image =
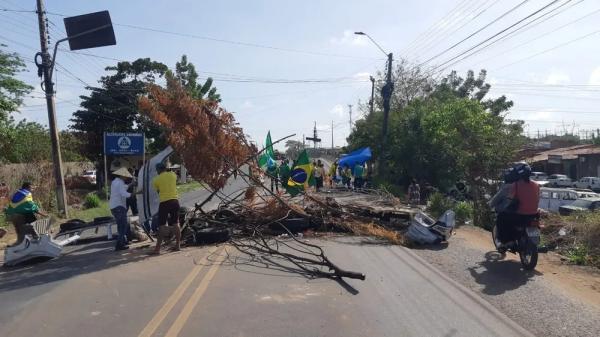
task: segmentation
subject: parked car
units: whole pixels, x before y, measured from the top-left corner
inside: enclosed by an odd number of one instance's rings
[[[592,191],[596,191],[600,190],[600,178],[596,177],[583,177],[573,184],[573,187],[592,190]]]
[[[600,198],[600,194],[597,193],[587,189],[573,189],[576,193],[578,197],[578,199],[587,198]]]
[[[572,180],[565,175],[559,174],[553,174],[549,176],[547,180],[550,187],[572,187],[573,183]]]
[[[565,205],[569,205],[577,200],[578,198],[577,192],[570,189],[550,188],[542,187],[540,190],[540,199],[538,207],[552,213],[558,213],[560,207]]]
[[[585,198],[583,199],[579,199],[569,205],[560,206],[559,211],[560,215],[569,215],[575,212],[580,211],[595,211],[600,209],[600,198]]]
[[[90,183],[95,185],[97,182],[96,170],[85,170],[82,175],[83,178],[87,179]]]
[[[536,181],[547,181],[548,177],[548,176],[546,173],[542,172],[532,172],[531,175],[530,179]]]

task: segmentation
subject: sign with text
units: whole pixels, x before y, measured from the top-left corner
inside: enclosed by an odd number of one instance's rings
[[[144,155],[144,144],[145,142],[143,133],[104,133],[104,151],[105,155]]]

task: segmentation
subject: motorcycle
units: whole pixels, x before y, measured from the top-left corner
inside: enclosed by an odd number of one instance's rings
[[[528,223],[516,225],[514,228],[515,237],[513,239],[513,244],[509,245],[505,247],[501,247],[501,243],[497,238],[497,227],[495,224],[492,230],[492,238],[497,251],[503,254],[507,251],[519,255],[521,264],[525,270],[532,270],[536,267],[538,260],[538,246],[540,243],[540,238],[541,234],[540,229],[539,215]]]

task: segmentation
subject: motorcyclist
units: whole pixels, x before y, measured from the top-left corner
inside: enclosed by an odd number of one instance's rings
[[[496,212],[496,230],[497,228],[496,246],[501,247],[503,242],[508,242],[512,238],[508,235],[510,231],[508,227],[512,226],[515,217],[514,210],[509,209],[512,202],[511,196],[514,184],[519,178],[518,174],[514,166],[505,172],[504,177],[504,182],[500,187],[498,191],[491,199],[488,204]]]
[[[497,222],[497,239],[502,243],[498,246],[501,250],[511,246],[515,237],[514,231],[515,225],[527,224],[538,216],[538,210],[540,189],[538,184],[530,180],[531,173],[531,169],[529,165],[525,163],[517,163],[514,167],[509,170],[505,176],[505,183],[497,194],[490,201],[490,206],[494,207],[498,215]]]

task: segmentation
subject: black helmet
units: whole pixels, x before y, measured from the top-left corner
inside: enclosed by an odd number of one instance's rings
[[[519,162],[514,165],[513,168],[520,179],[527,179],[531,176],[532,172],[531,168],[527,163],[523,162]]]
[[[504,174],[504,182],[508,184],[513,183],[519,180],[519,176],[517,172],[514,167],[510,167],[512,168],[507,169]]]
[[[155,165],[155,167],[157,172],[161,172],[166,170],[166,165],[164,163],[160,162]]]

